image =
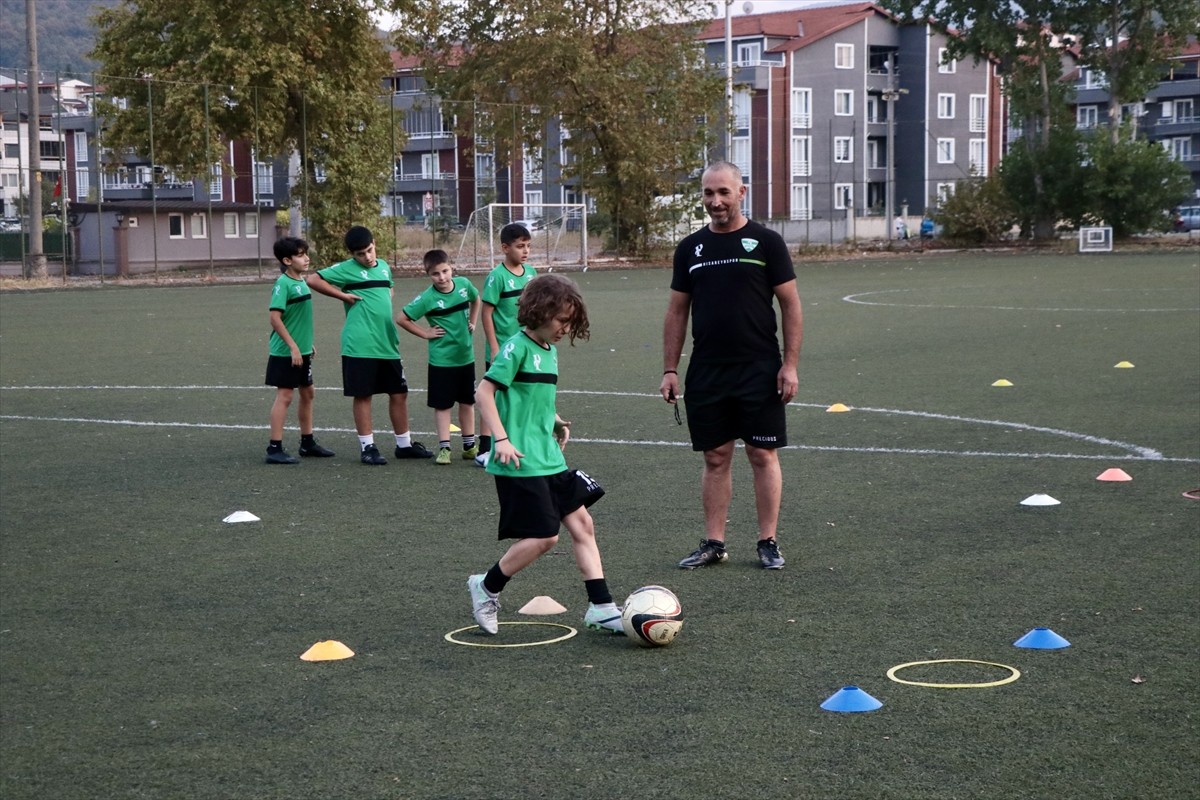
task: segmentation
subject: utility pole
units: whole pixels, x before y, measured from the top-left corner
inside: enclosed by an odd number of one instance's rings
[[[26,0],[26,30],[29,55],[29,69],[27,75],[28,105],[27,139],[30,189],[28,207],[29,248],[27,256],[26,277],[35,278],[47,278],[48,270],[42,239],[42,205],[40,132],[39,74],[36,23],[35,0]]]
[[[725,0],[725,94],[727,118],[725,142],[725,161],[733,162],[732,143],[734,121],[733,106],[733,64],[732,41],[732,13],[731,9],[733,0]]]
[[[894,54],[889,54],[887,64],[888,70],[888,87],[882,94],[882,98],[886,103],[887,122],[886,165],[885,210],[887,231],[886,240],[891,241],[894,235],[894,197],[895,167],[894,163],[896,126],[895,121],[895,102],[902,94],[907,94],[907,90],[896,88],[896,67]]]

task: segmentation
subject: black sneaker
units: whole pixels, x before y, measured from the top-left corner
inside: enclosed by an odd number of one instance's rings
[[[275,451],[269,450],[268,449],[265,460],[267,464],[297,464],[300,460],[282,450]]]
[[[298,452],[299,456],[304,457],[319,457],[323,458],[335,456],[334,452],[322,446],[314,440],[310,445],[306,445],[302,442],[299,447]]]
[[[363,447],[361,454],[361,463],[368,465],[386,465],[388,462],[379,452],[377,447],[373,444]]]
[[[694,569],[723,561],[729,558],[723,543],[716,540],[702,540],[698,548],[685,558],[679,562],[678,566],[683,569]]]
[[[410,446],[406,448],[396,447],[394,456],[398,459],[421,459],[432,458],[434,454],[419,442],[412,441]]]
[[[765,540],[760,540],[757,545],[757,551],[759,559],[763,568],[771,570],[778,570],[783,568],[785,561],[774,538],[770,538]]]

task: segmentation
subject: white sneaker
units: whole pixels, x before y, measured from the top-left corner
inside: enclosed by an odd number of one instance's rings
[[[584,618],[585,626],[590,629],[600,631],[608,631],[614,633],[624,633],[621,609],[612,603],[601,605],[590,604]]]
[[[482,468],[486,468],[489,462],[490,456],[490,451],[481,453],[474,458],[474,461],[476,465]]]
[[[477,574],[469,577],[467,583],[471,597],[474,617],[480,628],[489,634],[495,634],[499,631],[497,617],[500,606],[499,597],[489,594],[483,586],[484,574]]]

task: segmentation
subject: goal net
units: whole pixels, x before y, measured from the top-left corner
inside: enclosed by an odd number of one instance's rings
[[[588,241],[586,208],[584,204],[516,204],[494,203],[473,211],[465,227],[457,256],[457,265],[461,267],[475,267],[489,270],[503,260],[500,242],[500,231],[506,225],[514,222],[522,224],[531,232],[530,264],[538,270],[571,269],[588,270]]]
[[[1078,252],[1111,252],[1113,248],[1113,242],[1112,227],[1083,227],[1079,229],[1079,239]]]

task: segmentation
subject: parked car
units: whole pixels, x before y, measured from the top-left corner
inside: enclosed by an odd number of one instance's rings
[[[513,220],[517,224],[519,224],[526,228],[530,233],[531,238],[537,235],[537,232],[543,228],[543,224],[542,220],[528,219]]]
[[[1180,232],[1200,230],[1200,206],[1189,206],[1179,208],[1174,216],[1173,230]]]

